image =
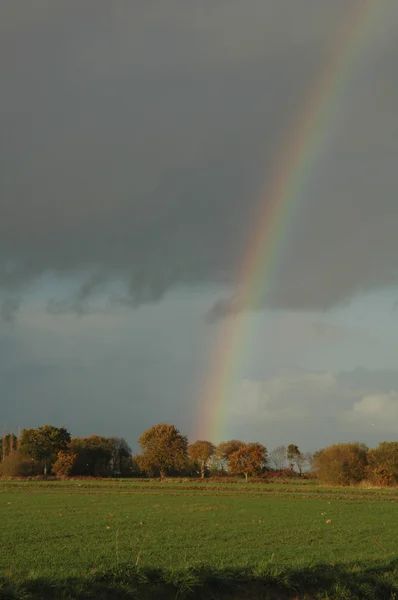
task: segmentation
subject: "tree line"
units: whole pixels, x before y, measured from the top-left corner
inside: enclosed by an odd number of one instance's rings
[[[4,432],[0,444],[0,474],[5,475],[26,476],[42,474],[47,475],[51,473],[61,476],[73,475],[80,476],[97,476],[102,477],[131,474],[131,448],[123,438],[114,437],[110,438],[96,435],[92,435],[88,437],[72,437],[66,428],[49,425],[45,425],[34,429],[25,429],[17,436],[13,433]]]
[[[187,436],[181,434],[174,425],[158,424],[151,427],[141,435],[138,441],[141,448],[140,454],[134,456],[125,438],[92,435],[88,437],[72,437],[66,428],[46,425],[33,429],[24,429],[17,435],[5,431],[0,442],[0,476],[31,476],[52,474],[62,478],[71,476],[112,477],[150,476],[164,478],[170,476],[201,477],[240,475],[248,481],[249,477],[304,476],[317,477],[321,482],[340,485],[353,485],[365,480],[383,486],[398,484],[398,442],[381,442],[377,448],[369,449],[366,445],[356,442],[331,445],[314,453],[304,453],[294,444],[279,446],[268,453],[267,448],[259,442],[246,443],[240,440],[231,440],[215,445],[209,441],[201,440],[189,444]]]

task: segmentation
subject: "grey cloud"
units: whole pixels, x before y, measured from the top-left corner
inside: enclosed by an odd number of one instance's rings
[[[359,368],[352,371],[338,373],[311,371],[303,369],[291,369],[264,380],[244,380],[237,390],[231,409],[229,426],[233,434],[244,431],[249,431],[250,435],[266,441],[269,447],[294,441],[304,448],[312,450],[335,442],[359,439],[372,446],[384,439],[391,439],[395,433],[394,418],[398,413],[398,370],[373,371],[363,368]]]
[[[233,295],[228,298],[222,298],[216,301],[209,311],[206,314],[206,321],[210,324],[226,316],[237,315],[245,309],[245,306],[241,299],[237,295]]]
[[[146,3],[122,3],[120,10],[104,1],[42,3],[43,12],[15,0],[0,7],[1,67],[0,125],[3,133],[0,144],[0,288],[7,294],[22,289],[45,273],[86,279],[75,297],[60,301],[50,300],[49,311],[87,313],[93,295],[106,292],[108,282],[125,281],[128,295],[110,299],[110,304],[128,303],[134,306],[161,299],[172,286],[200,284],[221,285],[231,289],[231,298],[219,301],[208,314],[210,320],[240,310],[239,293],[234,287],[240,263],[271,179],[275,157],[318,73],[325,68],[327,53],[338,26],[356,3],[347,0],[293,3],[289,1],[205,2],[199,11],[196,5],[173,1]],[[310,180],[292,208],[275,278],[251,308],[261,308],[266,303],[277,308],[328,309],[362,292],[396,283],[398,250],[396,182],[398,103],[397,48],[393,24],[398,17],[397,3],[380,0],[380,15],[342,100],[341,109],[328,129],[331,139],[316,161]]]
[[[110,311],[98,306],[94,306],[86,301],[80,301],[74,298],[62,300],[51,298],[47,303],[46,308],[48,312],[53,315],[61,315],[71,313],[81,317],[90,314],[105,314]]]
[[[86,277],[86,278],[78,288],[74,295],[70,298],[60,300],[52,297],[47,304],[47,311],[52,314],[62,314],[70,312],[74,313],[80,316],[95,312],[106,312],[106,309],[96,306],[92,306],[89,301],[90,297],[99,290],[106,282],[107,278],[105,274],[99,270]]]
[[[159,309],[144,305],[139,312],[115,313],[104,319],[101,314],[93,314],[82,322],[66,313],[56,319],[46,312],[25,308],[13,332],[0,329],[0,377],[2,388],[0,410],[2,422],[11,427],[33,427],[48,422],[66,425],[74,435],[86,435],[93,433],[124,436],[134,445],[142,431],[157,421],[173,422],[184,432],[189,433],[196,417],[195,404],[201,385],[200,376],[207,364],[206,353],[213,330],[200,324],[200,319],[192,319],[192,308],[178,298],[176,302],[166,300]],[[199,317],[202,309],[198,305],[195,309]]]
[[[359,367],[351,371],[342,371],[339,375],[340,382],[345,385],[355,389],[361,388],[366,390],[371,393],[387,393],[393,390],[398,390],[398,371],[393,369],[377,370],[372,370],[361,367]]]
[[[5,322],[12,323],[14,320],[14,318],[20,307],[20,301],[14,297],[6,297],[0,304],[0,316]]]

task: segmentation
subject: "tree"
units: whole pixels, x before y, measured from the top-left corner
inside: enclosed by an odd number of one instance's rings
[[[44,474],[46,474],[57,457],[58,451],[66,450],[71,440],[69,432],[63,427],[60,428],[49,425],[45,425],[36,429],[24,429],[21,436],[20,449],[22,454],[35,460],[44,462]]]
[[[188,446],[188,453],[191,458],[199,464],[201,473],[202,480],[205,476],[205,471],[207,467],[210,460],[215,453],[216,448],[211,442],[199,440],[194,443]]]
[[[151,474],[158,472],[163,479],[171,470],[176,470],[183,469],[186,464],[188,456],[187,453],[188,442],[186,436],[181,435],[174,425],[162,424],[158,424],[151,427],[141,435],[138,441],[142,449],[142,453],[139,458],[140,468]]]
[[[235,452],[229,455],[228,461],[228,465],[231,471],[237,473],[242,473],[245,475],[246,483],[248,480],[248,476],[259,472],[266,466],[267,458],[267,452],[265,447],[258,443],[250,443],[244,445]]]
[[[52,467],[52,469],[58,477],[67,477],[71,472],[75,463],[77,458],[77,454],[73,452],[67,451],[60,451],[56,460]]]
[[[368,461],[368,473],[371,480],[380,485],[390,485],[398,483],[398,442],[381,442],[377,448],[369,450],[367,457]]]
[[[301,453],[297,445],[291,444],[290,443],[287,447],[286,457],[289,463],[290,470],[293,472],[294,468],[295,463],[299,469],[300,474],[302,470],[302,460]]]
[[[216,451],[215,458],[219,465],[223,469],[227,468],[229,456],[238,450],[245,445],[243,441],[237,440],[231,440],[224,442],[222,442],[217,446]]]
[[[367,461],[367,448],[364,444],[356,443],[345,443],[332,445],[316,453],[313,466],[316,473],[321,481],[328,484],[343,485],[351,485],[359,482],[365,477]]]
[[[273,468],[277,470],[284,470],[286,463],[286,457],[287,449],[285,445],[280,445],[271,451],[268,458],[268,464]]]
[[[18,441],[17,436],[13,433],[8,433],[8,435],[5,431],[0,441],[0,461],[1,461],[8,456],[13,453],[17,451],[18,447]]]
[[[126,468],[128,471],[129,476],[138,477],[142,477],[146,474],[141,470],[140,463],[139,456],[135,455],[132,455],[130,459],[127,461]]]
[[[303,469],[306,463],[306,458],[304,453],[299,452],[299,454],[297,455],[295,463],[300,475],[302,475]]]
[[[240,449],[241,447],[245,446],[245,443],[239,440],[230,440],[225,442],[221,442],[217,447],[216,451],[218,456],[223,459],[228,460],[229,456],[233,453]]]
[[[111,465],[113,453],[115,448],[114,444],[111,438],[95,435],[84,438],[72,438],[70,447],[71,451],[77,455],[76,460],[72,469],[72,474],[76,475],[97,476],[108,476],[112,471]]]
[[[130,458],[131,458],[132,452],[130,447],[124,438],[114,437],[110,439],[111,443],[112,453],[111,459],[113,475],[121,475],[124,473],[128,472],[129,468],[127,464]]]
[[[306,465],[311,470],[314,462],[315,453],[309,452],[304,452],[306,453],[302,453],[305,467]]]

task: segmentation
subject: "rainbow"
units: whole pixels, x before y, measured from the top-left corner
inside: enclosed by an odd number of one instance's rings
[[[285,241],[285,234],[295,202],[313,173],[316,159],[333,126],[333,118],[338,112],[339,102],[348,83],[378,11],[383,0],[357,0],[334,38],[334,43],[326,63],[317,78],[300,113],[282,146],[270,180],[260,196],[259,215],[250,233],[236,281],[237,294],[230,307],[230,312],[235,314],[256,305],[266,296],[277,258]],[[223,427],[228,410],[228,400],[241,376],[241,367],[247,355],[252,332],[243,318],[228,318],[224,322],[206,380],[204,396],[198,403],[198,412],[193,439],[208,439],[214,442],[220,442],[224,434]]]

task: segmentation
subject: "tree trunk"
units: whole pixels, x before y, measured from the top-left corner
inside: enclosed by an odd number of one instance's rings
[[[201,478],[204,479],[205,475],[205,463],[206,462],[202,461],[201,466]]]
[[[246,483],[248,482],[248,473],[244,473],[245,477]]]
[[[165,479],[166,477],[166,471],[161,469],[160,470],[160,476],[161,480]]]
[[[47,458],[44,463],[44,474],[46,477],[47,473],[47,469],[48,471],[47,466]]]

